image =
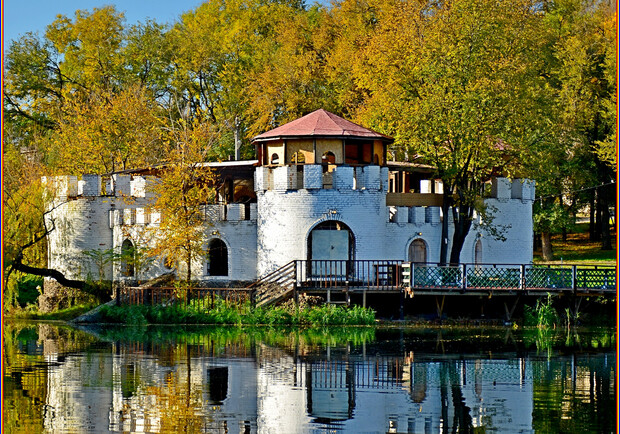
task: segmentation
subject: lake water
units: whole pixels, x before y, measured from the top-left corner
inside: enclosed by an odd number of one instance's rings
[[[438,433],[471,432],[523,433],[616,432],[616,375],[615,330],[592,329],[567,332],[489,328],[381,328],[293,329],[201,327],[132,327],[79,330],[61,324],[39,323],[5,323],[4,328],[4,432],[102,433],[106,432],[311,433]]]

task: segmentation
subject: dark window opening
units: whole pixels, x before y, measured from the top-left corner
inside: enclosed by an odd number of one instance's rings
[[[345,148],[345,163],[354,165],[363,164],[373,164],[373,143],[358,143],[352,142],[350,143],[346,143]]]
[[[128,277],[133,277],[135,273],[134,264],[135,249],[133,243],[129,239],[125,239],[122,244],[121,249],[121,272],[123,276]]]
[[[475,246],[474,259],[475,264],[481,264],[482,262],[482,244],[480,239],[479,238],[476,242]]]
[[[323,167],[323,173],[325,173],[331,171],[330,166],[331,165],[335,165],[336,158],[334,153],[330,151],[326,151],[322,156],[321,163],[322,161]]]
[[[228,254],[226,244],[220,239],[215,238],[209,244],[208,252],[209,262],[209,276],[228,276]]]

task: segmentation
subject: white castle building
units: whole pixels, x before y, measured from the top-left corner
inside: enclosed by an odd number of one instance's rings
[[[392,260],[437,263],[440,255],[442,186],[440,181],[432,178],[433,168],[412,163],[387,161],[387,149],[392,139],[320,109],[299,119],[255,137],[257,160],[206,163],[219,176],[218,204],[205,205],[204,243],[209,255],[193,273],[200,280],[222,284],[254,281],[294,260]],[[150,187],[157,179],[143,170],[106,175],[59,176],[45,180],[54,188],[55,198],[49,218],[56,225],[49,238],[49,266],[77,279],[145,280],[169,271],[159,258],[150,268],[138,271],[123,263],[97,264],[87,252],[123,250],[149,243],[144,234],[161,223],[160,213],[153,208],[154,194]],[[495,210],[494,224],[505,228],[505,242],[495,239],[474,223],[464,245],[460,260],[465,263],[527,264],[532,262],[533,248],[532,206],[535,192],[533,180],[494,178],[490,184],[490,194],[485,202]]]

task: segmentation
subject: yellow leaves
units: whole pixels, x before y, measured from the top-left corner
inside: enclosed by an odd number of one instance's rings
[[[57,157],[57,170],[65,174],[104,173],[131,168],[141,167],[156,163],[163,154],[161,142],[161,130],[162,122],[158,116],[157,109],[146,91],[138,87],[129,87],[117,93],[106,93],[92,94],[85,100],[68,96],[64,112],[59,127],[51,137]]]
[[[158,199],[153,206],[162,212],[163,218],[157,230],[156,242],[151,253],[171,261],[183,263],[187,272],[186,279],[191,281],[193,261],[205,255],[203,234],[205,222],[204,204],[215,203],[217,196],[215,176],[211,170],[204,166],[208,154],[219,138],[219,131],[216,126],[199,117],[190,121],[182,119],[167,126],[167,148],[163,167],[159,172],[160,181],[155,188]]]

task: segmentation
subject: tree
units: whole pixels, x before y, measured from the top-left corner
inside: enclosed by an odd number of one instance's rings
[[[16,296],[16,284],[20,274],[28,274],[45,277],[51,277],[64,286],[75,288],[102,297],[96,288],[90,287],[83,281],[68,279],[59,271],[46,268],[47,235],[55,229],[53,222],[46,222],[48,216],[52,210],[47,207],[49,194],[40,177],[47,172],[37,158],[37,153],[30,149],[21,149],[9,141],[5,141],[3,152],[3,275],[5,308],[10,308]]]
[[[332,13],[320,6],[316,5],[307,10],[285,13],[279,21],[275,23],[271,44],[265,51],[262,67],[249,72],[251,79],[248,84],[248,96],[251,102],[247,109],[250,135],[254,136],[277,126],[296,119],[319,108],[323,108],[335,113],[343,114],[336,89],[330,76],[330,59],[336,38],[335,27]]]
[[[247,144],[248,113],[251,109],[247,91],[255,72],[262,69],[266,52],[274,45],[273,35],[274,27],[284,15],[301,8],[297,1],[289,2],[253,0],[212,0],[185,14],[169,33],[176,54],[173,60],[175,66],[174,81],[175,97],[191,115],[201,112],[220,128],[222,142],[211,150],[213,156],[222,160],[233,153],[237,159],[244,153],[248,155],[248,148],[242,149],[243,141]]]
[[[475,1],[456,0],[449,2],[387,2],[379,14],[376,30],[362,50],[356,78],[360,86],[369,89],[369,97],[359,116],[376,128],[394,136],[396,146],[401,148],[401,154],[417,155],[436,168],[436,176],[442,180],[444,190],[442,239],[440,261],[447,263],[448,212],[454,223],[450,255],[450,263],[459,263],[461,249],[476,215],[491,216],[483,207],[484,185],[493,175],[500,173],[513,176],[518,166],[518,155],[532,143],[544,139],[544,82],[538,75],[540,68],[535,54],[540,43],[537,31],[541,22],[533,1],[524,0],[515,2]]]
[[[591,208],[591,239],[601,239],[603,249],[612,249],[609,227],[609,209],[613,201],[611,184],[615,179],[616,165],[615,152],[610,149],[613,143],[615,148],[617,133],[617,119],[615,106],[617,99],[616,67],[617,13],[609,3],[585,0],[560,0],[553,3],[545,17],[545,24],[550,35],[551,47],[550,64],[551,78],[550,83],[555,93],[556,115],[553,119],[558,138],[563,142],[572,165],[567,175],[566,183],[572,191],[587,189],[588,194],[581,198],[580,205],[589,204]],[[604,185],[595,189],[589,188]]]
[[[162,120],[159,114],[162,110],[158,107],[148,89],[132,85],[113,93],[103,90],[98,93],[93,92],[86,98],[78,98],[68,97],[65,101],[63,115],[57,119],[58,127],[54,132],[50,133],[49,162],[57,172],[65,174],[106,173],[153,165],[162,157],[164,151],[161,136]]]
[[[204,206],[215,201],[217,193],[213,173],[203,164],[210,149],[218,140],[218,130],[209,122],[199,119],[189,122],[182,119],[172,123],[168,133],[169,138],[167,156],[159,173],[159,181],[156,185],[157,200],[153,207],[161,213],[161,222],[155,230],[152,254],[160,257],[170,263],[179,263],[185,266],[185,280],[188,284],[192,281],[194,261],[204,257],[205,253],[204,239],[205,211]]]

